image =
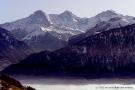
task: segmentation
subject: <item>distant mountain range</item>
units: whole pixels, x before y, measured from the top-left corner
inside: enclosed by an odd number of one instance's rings
[[[113,76],[117,76],[118,75],[123,76],[134,75],[135,69],[135,24],[126,26],[114,29],[109,29],[111,30],[104,31],[95,35],[92,35],[83,39],[83,40],[76,42],[78,43],[73,44],[61,49],[51,52],[46,51],[39,53],[31,55],[24,60],[19,63],[18,64],[12,65],[4,70],[3,72],[10,74],[21,75],[50,75],[61,74],[80,75],[91,76],[91,75],[95,77],[104,77],[109,75]]]
[[[130,16],[125,16],[121,14],[119,14],[112,10],[109,10],[102,12],[99,14],[93,17],[89,18],[81,18],[73,14],[72,12],[68,11],[64,11],[63,13],[59,14],[47,14],[44,12],[40,10],[38,10],[29,16],[25,18],[13,22],[2,24],[0,26],[8,30],[18,39],[25,42],[26,43],[32,47],[33,47],[34,50],[38,52],[46,50],[53,51],[61,48],[67,45],[68,42],[71,37],[80,34],[87,32],[94,34],[102,31],[120,27],[128,25],[135,23],[135,18]],[[74,40],[70,40],[73,41],[74,43]],[[81,39],[82,38],[78,39],[81,40]]]
[[[12,35],[11,34],[10,32],[2,28],[0,28],[0,70],[1,70],[11,64],[16,63],[20,61],[32,53],[33,51],[28,45],[23,42],[18,40]]]

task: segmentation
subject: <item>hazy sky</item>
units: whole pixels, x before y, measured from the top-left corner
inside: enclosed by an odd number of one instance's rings
[[[17,20],[17,19],[26,17],[27,16],[37,10],[42,10],[49,14],[50,13],[60,13],[66,10],[72,11],[75,14],[81,17],[90,17],[96,15],[96,14],[109,9],[110,11],[110,9],[114,10],[119,13],[128,15],[135,16],[135,0],[0,0],[0,23]]]

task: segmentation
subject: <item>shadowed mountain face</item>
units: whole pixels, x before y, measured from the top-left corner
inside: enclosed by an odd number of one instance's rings
[[[29,45],[33,45],[30,47],[32,47],[36,50],[34,51],[38,50],[39,51],[46,50],[50,51],[58,49],[63,47],[67,45],[67,42],[62,40],[60,40],[56,38],[50,34],[49,33],[45,33],[45,34],[40,36],[31,38],[31,40],[26,40],[25,42],[29,44]]]
[[[6,29],[0,28],[0,70],[4,68],[5,67],[6,67],[11,64],[16,63],[23,59],[27,56],[32,53],[32,49],[23,42],[16,39],[9,33],[11,32],[4,30]]]
[[[135,68],[135,25],[130,25],[128,26],[109,30],[86,38],[81,41],[62,49],[58,50],[54,52],[43,52],[29,56],[29,57],[19,63],[15,65],[13,65],[5,69],[3,72],[11,74],[16,74],[33,75],[43,75],[47,73],[52,74],[81,74],[85,75],[86,74],[90,74],[103,75],[103,76],[107,74],[115,75],[120,74],[125,75],[134,74]]]

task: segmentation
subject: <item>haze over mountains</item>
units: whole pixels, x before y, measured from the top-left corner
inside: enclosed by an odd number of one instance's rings
[[[16,39],[26,43],[30,47],[35,50],[32,52],[41,52],[39,53],[30,55],[30,56],[23,60],[19,63],[11,66],[3,71],[7,73],[22,74],[35,74],[35,75],[39,74],[43,75],[47,73],[51,73],[55,74],[59,73],[76,74],[88,74],[95,73],[93,74],[100,73],[116,73],[120,74],[124,72],[132,72],[135,70],[134,63],[134,52],[135,36],[134,38],[135,30],[135,18],[131,16],[125,16],[121,14],[116,13],[115,11],[109,10],[100,13],[93,17],[89,18],[82,18],[75,15],[71,11],[66,11],[60,14],[47,14],[43,11],[39,10],[27,17],[10,23],[1,24],[0,27],[4,28],[10,32]]]

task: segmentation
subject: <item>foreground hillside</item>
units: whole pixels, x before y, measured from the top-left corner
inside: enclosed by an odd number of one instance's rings
[[[4,75],[1,75],[0,73],[0,90],[37,90],[29,86],[27,87],[23,86],[20,82],[8,76]]]

